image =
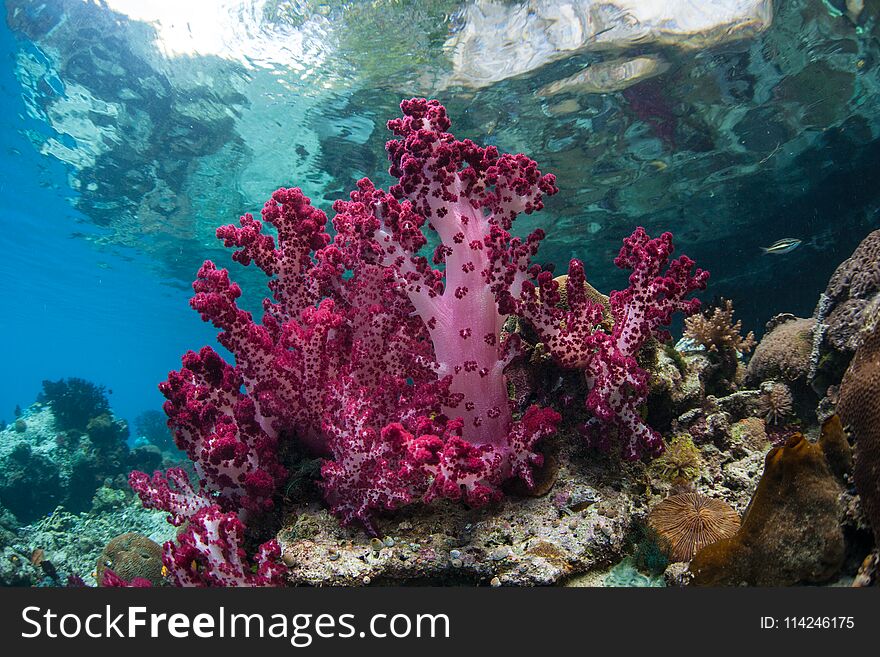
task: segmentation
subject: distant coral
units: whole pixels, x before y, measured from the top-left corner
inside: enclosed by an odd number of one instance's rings
[[[173,434],[167,424],[167,418],[165,414],[160,411],[151,409],[143,412],[134,418],[134,435],[146,439],[150,444],[154,445],[162,450],[171,451],[176,450]]]
[[[873,528],[878,545],[880,545],[880,326],[877,326],[863,341],[844,376],[840,388],[840,394],[837,410],[844,424],[849,430],[854,440],[855,459],[854,480],[867,516]]]
[[[814,319],[804,319],[788,315],[774,317],[768,325],[768,330],[756,348],[747,368],[747,380],[755,384],[769,380],[779,380],[787,383],[804,382],[809,371],[813,340]]]
[[[62,500],[64,493],[59,465],[43,454],[35,452],[28,443],[22,442],[15,446],[10,452],[0,459],[0,503],[8,509],[23,523],[31,522],[52,511]]]
[[[826,423],[820,444],[811,444],[800,434],[791,435],[783,447],[774,448],[766,455],[764,471],[738,532],[730,538],[719,541],[700,550],[691,563],[694,584],[701,586],[736,586],[740,585],[779,586],[827,581],[838,572],[843,562],[845,550],[844,539],[840,524],[842,510],[839,498],[842,489],[824,454],[840,452],[839,433]]]
[[[129,582],[139,578],[147,580],[154,585],[162,584],[164,578],[163,573],[162,548],[159,544],[140,533],[130,532],[115,537],[106,545],[96,564],[96,579],[100,586],[105,585],[105,572],[109,570],[121,579]]]
[[[782,423],[793,416],[793,399],[790,388],[783,383],[773,381],[765,383],[762,387],[762,394],[759,400],[759,411],[767,423],[773,425]]]
[[[109,412],[110,408],[106,393],[106,388],[81,378],[72,377],[53,382],[45,379],[42,384],[43,390],[38,397],[38,401],[49,404],[52,408],[57,428],[62,431],[74,430],[82,433],[86,432],[89,421],[93,418]]]
[[[666,498],[652,509],[648,516],[649,526],[661,537],[663,545],[672,561],[688,561],[702,548],[717,541],[734,535],[740,526],[739,516],[726,502],[697,493],[683,493]]]
[[[703,313],[693,315],[685,319],[685,336],[704,346],[710,352],[720,352],[729,351],[747,353],[755,346],[754,332],[750,332],[743,338],[742,333],[742,320],[733,321],[733,315],[734,311],[732,301],[728,299],[723,301],[721,306],[715,307],[711,314]]]

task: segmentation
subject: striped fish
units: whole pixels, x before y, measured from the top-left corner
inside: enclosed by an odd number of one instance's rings
[[[768,247],[760,247],[765,254],[787,254],[794,250],[803,243],[800,239],[792,238],[783,238]]]

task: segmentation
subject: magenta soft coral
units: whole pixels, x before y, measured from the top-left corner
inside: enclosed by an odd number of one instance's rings
[[[652,240],[640,226],[626,239],[615,262],[618,267],[632,269],[628,288],[611,293],[610,303],[614,326],[610,334],[600,328],[603,310],[600,304],[588,298],[584,292],[585,277],[582,262],[571,260],[567,285],[567,309],[559,308],[558,284],[549,272],[541,272],[537,277],[538,286],[526,281],[520,299],[511,301],[522,315],[534,326],[551,353],[562,366],[584,370],[588,389],[586,406],[593,416],[585,428],[593,445],[607,449],[613,432],[617,434],[624,458],[635,460],[644,454],[655,456],[662,452],[663,444],[659,434],[645,423],[639,412],[648,395],[648,374],[637,364],[636,355],[651,335],[665,342],[669,337],[666,329],[676,311],[690,316],[700,308],[699,300],[686,298],[691,292],[705,288],[709,273],[694,267],[694,262],[685,255],[673,260],[664,273],[673,250],[672,235],[668,232]]]
[[[174,521],[189,520],[192,533],[183,535],[177,553],[166,555],[177,573],[186,560],[177,556],[217,534],[206,530],[205,520],[215,512],[249,514],[271,508],[273,493],[286,475],[277,458],[279,441],[297,439],[325,458],[321,483],[332,510],[345,522],[360,521],[372,532],[376,512],[442,496],[478,505],[501,497],[500,483],[515,475],[531,483],[531,469],[542,462],[535,444],[553,431],[560,417],[553,410],[531,407],[515,421],[502,374],[516,343],[502,341],[501,328],[507,314],[498,304],[499,293],[525,280],[541,234],[537,232],[523,242],[507,233],[516,214],[541,209],[543,195],[556,192],[553,177],[541,175],[533,161],[454,139],[442,105],[418,98],[401,104],[404,116],[388,125],[401,139],[387,143],[392,173],[401,180],[388,194],[362,179],[350,200],[335,203],[334,240],[326,233],[326,217],[297,189],[278,189],[262,210],[262,222],[246,214],[236,226],[224,226],[216,232],[243,265],[254,263],[268,275],[272,298],[264,300],[261,324],[236,305],[242,290],[209,260],[198,273],[191,305],[220,330],[219,342],[235,356],[234,367],[209,348],[184,356],[183,368],[161,385],[167,413],[178,444],[194,462],[201,482],[197,492],[176,473],[132,476],[132,483],[147,505],[168,510]],[[432,265],[419,252],[427,243],[424,228],[434,229],[440,240]],[[276,228],[277,239],[264,232],[264,221]]]
[[[551,275],[529,265],[544,234],[538,230],[523,240],[509,234],[517,214],[541,210],[544,197],[557,192],[553,175],[542,175],[533,160],[454,139],[444,107],[435,101],[415,99],[401,103],[403,117],[387,123],[398,138],[386,144],[396,184],[387,193],[363,178],[347,200],[334,203],[333,238],[326,232],[327,216],[297,189],[278,189],[262,209],[262,222],[249,214],[216,232],[241,265],[255,264],[268,276],[272,298],[264,300],[261,324],[237,305],[242,289],[210,261],[204,263],[193,286],[192,307],[219,330],[219,342],[236,357],[232,366],[210,347],[184,355],[182,367],[160,386],[177,444],[191,457],[200,481],[196,489],[179,468],[156,474],[131,473],[130,482],[148,507],[166,510],[173,524],[186,524],[177,542],[165,544],[165,564],[178,585],[260,585],[280,583],[279,546],[273,540],[260,547],[251,568],[244,552],[243,520],[268,510],[287,473],[279,461],[280,441],[296,440],[324,458],[321,486],[332,510],[345,523],[358,521],[373,533],[376,513],[440,497],[481,505],[500,497],[503,480],[516,476],[531,484],[533,468],[543,463],[536,444],[554,431],[561,417],[551,409],[531,406],[516,420],[503,375],[519,346],[517,336],[503,338],[502,325],[516,311],[532,322],[562,366],[584,369],[590,390],[587,401],[595,425],[616,427],[628,458],[658,451],[662,443],[637,413],[647,391],[647,377],[634,360],[639,347],[678,311],[694,312],[697,303],[684,297],[705,284],[706,275],[683,256],[662,273],[673,247],[668,233],[653,241],[640,228],[626,241],[616,264],[633,269],[629,288],[610,297],[615,326],[611,335],[598,329],[603,310],[583,295],[584,267],[574,260],[569,270],[568,311],[558,308],[559,293]],[[422,254],[429,243],[437,244],[430,260]],[[276,229],[277,238],[264,232],[266,222]]]

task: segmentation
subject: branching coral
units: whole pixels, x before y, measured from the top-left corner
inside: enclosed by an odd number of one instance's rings
[[[714,308],[711,314],[695,314],[685,319],[685,336],[704,346],[710,353],[723,352],[731,352],[748,353],[755,345],[754,333],[750,332],[743,338],[742,333],[742,322],[738,319],[734,324],[733,317],[734,310],[731,300],[724,300],[722,306]]]

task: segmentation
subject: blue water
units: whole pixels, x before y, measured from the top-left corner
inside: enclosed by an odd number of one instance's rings
[[[214,340],[214,332],[188,310],[188,291],[181,286],[170,287],[149,265],[148,258],[130,249],[125,255],[95,247],[88,238],[101,237],[102,231],[92,225],[89,218],[71,206],[66,168],[56,160],[41,156],[24,136],[25,131],[45,131],[47,126],[26,116],[20,88],[11,64],[21,43],[3,22],[0,26],[0,88],[5,102],[0,107],[0,215],[2,219],[0,278],[3,282],[2,320],[0,324],[0,354],[4,375],[0,379],[0,419],[11,422],[15,405],[25,408],[35,401],[43,380],[77,376],[103,385],[112,391],[110,402],[116,415],[131,420],[145,410],[159,408],[163,400],[156,387],[170,369],[177,368],[182,352]]]
[[[200,8],[164,3],[8,0],[1,32],[3,105],[0,109],[0,197],[3,309],[0,327],[0,419],[11,420],[14,406],[32,404],[43,380],[77,375],[108,387],[116,414],[129,419],[162,403],[156,387],[185,350],[214,342],[215,332],[188,309],[189,283],[204,257],[228,265],[228,255],[213,239],[213,229],[257,208],[280,185],[300,185],[325,209],[365,175],[387,185],[383,121],[396,115],[401,97],[433,94],[448,106],[456,135],[532,156],[544,171],[556,172],[561,190],[542,213],[517,222],[520,234],[542,225],[548,234],[539,259],[564,268],[571,256],[586,260],[590,282],[605,292],[625,284],[625,276],[611,265],[621,239],[641,223],[652,233],[673,230],[678,248],[713,273],[707,297],[732,297],[746,330],[759,332],[777,311],[809,316],[830,274],[868,232],[880,226],[880,96],[877,80],[877,21],[869,6],[855,23],[840,11],[844,3],[776,2],[771,26],[740,41],[687,49],[674,45],[638,46],[633,52],[662,58],[668,71],[607,94],[576,90],[545,98],[537,90],[614,56],[590,49],[553,51],[535,64],[497,73],[520,55],[515,42],[492,51],[492,38],[504,39],[505,21],[476,27],[486,51],[467,51],[472,2],[224,2]],[[803,246],[786,256],[764,256],[759,248],[786,236],[803,239]],[[497,57],[485,73],[468,69]],[[538,52],[550,32],[534,34]],[[242,286],[258,295],[261,284]]]

